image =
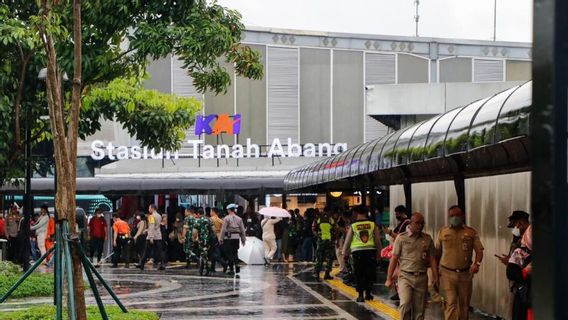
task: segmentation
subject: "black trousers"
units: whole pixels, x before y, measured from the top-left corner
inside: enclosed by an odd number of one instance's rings
[[[356,288],[359,293],[361,293],[364,291],[371,291],[374,283],[376,279],[376,259],[375,261],[376,254],[376,250],[363,250],[352,252],[354,273],[356,283]]]
[[[146,244],[143,256],[141,260],[140,261],[140,265],[143,266],[146,262],[152,251],[154,254],[154,263],[160,262],[160,266],[165,266],[166,263],[163,249],[163,245],[162,240],[153,240],[153,244],[148,240]]]
[[[211,270],[215,272],[216,262],[218,262],[223,266],[227,265],[227,261],[222,257],[220,247],[218,243],[215,243],[210,245],[209,252],[208,251],[209,259],[210,263],[211,261]]]
[[[101,260],[104,249],[104,243],[105,239],[104,238],[92,237],[90,241],[90,257],[92,258],[96,255],[98,261],[100,261]],[[118,243],[118,238],[117,241]]]
[[[239,261],[238,256],[239,243],[240,239],[224,239],[222,249],[227,260],[228,265],[230,270],[233,270],[234,266],[238,266]]]
[[[7,251],[8,249],[7,255],[7,259],[12,262],[14,263],[18,263],[19,262],[18,245],[18,238],[16,237],[10,237],[8,238],[8,242]]]
[[[135,260],[139,262],[143,258],[146,245],[146,237],[145,235],[141,235],[136,239],[134,243],[135,251]]]
[[[122,262],[123,261],[127,264],[129,263],[130,259],[130,238],[127,238],[123,236],[118,236],[117,239],[117,245],[114,247],[113,252],[112,261],[113,265],[117,265],[120,259],[122,258]]]

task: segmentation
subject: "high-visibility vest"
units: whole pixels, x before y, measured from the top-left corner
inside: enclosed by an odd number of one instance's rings
[[[352,252],[363,250],[372,250],[376,249],[374,235],[375,224],[371,221],[365,220],[356,222],[351,225],[353,235],[350,248]]]
[[[332,230],[334,221],[332,218],[328,218],[324,219],[320,218],[317,220],[317,224],[319,228],[320,232],[320,239],[323,240],[331,240],[332,236]]]

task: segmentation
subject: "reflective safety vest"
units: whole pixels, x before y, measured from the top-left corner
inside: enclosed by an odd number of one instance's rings
[[[324,219],[321,218],[317,220],[317,224],[319,228],[320,234],[320,239],[323,240],[331,240],[332,236],[332,232],[333,224],[334,222],[332,218]]]
[[[372,250],[376,249],[375,243],[374,234],[375,223],[371,221],[365,220],[356,222],[351,225],[353,235],[350,248],[352,252],[363,250]]]

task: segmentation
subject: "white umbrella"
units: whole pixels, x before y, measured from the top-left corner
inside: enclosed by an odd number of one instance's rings
[[[245,246],[241,246],[238,252],[238,258],[247,264],[252,265],[261,265],[265,263],[264,256],[265,255],[264,250],[263,242],[255,237],[247,237]]]
[[[287,210],[281,208],[275,207],[268,207],[260,209],[259,213],[262,215],[269,217],[273,217],[290,218],[291,216]]]

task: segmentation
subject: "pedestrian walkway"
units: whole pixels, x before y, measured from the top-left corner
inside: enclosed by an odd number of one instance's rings
[[[316,280],[313,276],[313,264],[274,264],[268,267],[260,266],[242,266],[240,278],[227,276],[219,271],[210,277],[199,277],[197,269],[186,269],[181,265],[169,266],[164,272],[150,267],[144,273],[136,269],[111,269],[107,264],[100,269],[126,307],[157,312],[162,319],[290,319],[294,318],[303,319],[397,319],[396,306],[385,300],[388,294],[381,285],[376,286],[375,294],[380,300],[364,304],[354,302],[354,291],[337,279],[325,282]],[[35,298],[22,300],[10,300],[0,305],[0,312],[21,309],[31,305],[52,303],[52,298]],[[111,305],[115,303],[102,289],[104,304]],[[440,313],[428,312],[428,319],[441,319]],[[89,290],[87,297],[87,304],[96,304]],[[485,319],[476,316],[470,319]]]

